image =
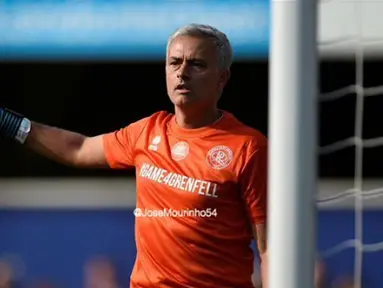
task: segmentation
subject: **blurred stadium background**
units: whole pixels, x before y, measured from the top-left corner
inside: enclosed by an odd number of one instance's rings
[[[0,4],[0,106],[21,112],[33,120],[91,135],[111,131],[159,110],[172,110],[166,94],[164,67],[165,50],[167,37],[179,26],[191,22],[207,23],[216,26],[227,33],[233,44],[236,58],[232,70],[232,78],[221,101],[221,107],[237,115],[243,122],[260,130],[267,135],[268,105],[268,49],[270,2],[263,0],[211,1],[207,4],[200,1],[139,2],[135,1],[53,1],[2,0]],[[115,264],[120,287],[127,287],[135,256],[133,208],[135,204],[134,174],[130,171],[90,171],[76,170],[56,164],[11,143],[0,142],[0,258],[11,264],[15,283],[21,287],[50,283],[55,287],[84,287],[89,261],[103,257]],[[344,241],[355,239],[354,222],[354,197],[341,197],[341,199],[319,203],[318,226],[318,253],[325,262],[329,283],[336,279],[354,275],[354,248]],[[378,11],[383,11],[383,3],[367,1],[363,7],[363,17],[355,17],[354,3],[337,0],[320,3],[320,37],[327,41],[341,40],[354,35],[357,23],[363,23],[363,35],[376,39],[383,38]],[[356,41],[334,41],[338,43],[321,49],[319,89],[322,94],[353,85],[356,81],[356,64],[352,57]],[[354,136],[356,95],[350,92],[346,97],[318,104],[320,118],[318,130],[321,147]],[[354,187],[354,146],[319,157],[319,199],[330,197]],[[383,238],[382,220],[383,216],[383,198],[372,198],[364,201],[363,240],[366,244],[382,242]],[[383,148],[365,148],[363,168],[364,189],[369,190],[383,187]],[[382,252],[376,244],[363,257],[363,271],[364,287],[383,287]],[[382,97],[368,97],[364,107],[364,138],[382,137],[381,118]],[[382,85],[382,61],[378,52],[368,45],[368,58],[364,60],[364,83],[366,87]]]

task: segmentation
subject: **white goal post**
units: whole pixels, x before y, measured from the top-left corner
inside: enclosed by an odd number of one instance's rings
[[[316,215],[317,175],[317,98],[318,94],[317,67],[317,0],[272,0],[271,5],[270,69],[269,136],[269,218],[268,222],[269,236],[269,288],[313,288],[315,250],[316,240]]]

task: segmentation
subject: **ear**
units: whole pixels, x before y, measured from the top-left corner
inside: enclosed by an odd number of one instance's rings
[[[229,80],[231,76],[231,73],[229,69],[225,70],[221,73],[220,83],[219,81],[220,87],[221,90],[225,87]]]

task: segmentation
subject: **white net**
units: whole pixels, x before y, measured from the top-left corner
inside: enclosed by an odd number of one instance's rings
[[[382,26],[383,22],[380,18],[383,11],[383,1],[357,1],[334,0],[330,1],[323,1],[319,4],[320,48],[322,55],[348,58],[353,55],[355,66],[355,82],[346,87],[341,87],[337,90],[322,94],[320,98],[321,102],[337,101],[345,97],[351,97],[355,95],[354,134],[347,138],[329,144],[319,148],[320,155],[329,155],[354,146],[354,176],[353,185],[337,193],[326,196],[320,195],[318,202],[320,207],[325,207],[353,198],[354,220],[354,238],[344,240],[340,243],[321,252],[322,257],[328,260],[347,249],[354,249],[353,279],[355,287],[382,287],[383,283],[368,283],[372,286],[366,286],[364,276],[371,273],[365,269],[365,263],[364,258],[366,254],[383,250],[383,237],[381,242],[368,243],[365,241],[364,220],[366,201],[376,202],[383,194],[383,187],[366,187],[363,176],[364,158],[364,151],[368,148],[375,148],[383,145],[383,137],[365,138],[364,131],[365,103],[368,97],[383,96],[383,86],[366,87],[364,68],[366,56],[380,57],[383,40]],[[338,115],[342,115],[343,111],[338,111]],[[375,279],[382,277],[375,274]],[[373,124],[381,126],[381,122]],[[334,230],[328,233],[336,233]],[[383,261],[379,264],[383,267]]]

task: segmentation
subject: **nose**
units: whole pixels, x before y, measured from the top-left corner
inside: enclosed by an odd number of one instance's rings
[[[189,70],[186,60],[180,67],[177,74],[177,78],[182,79],[189,79],[190,77]]]

